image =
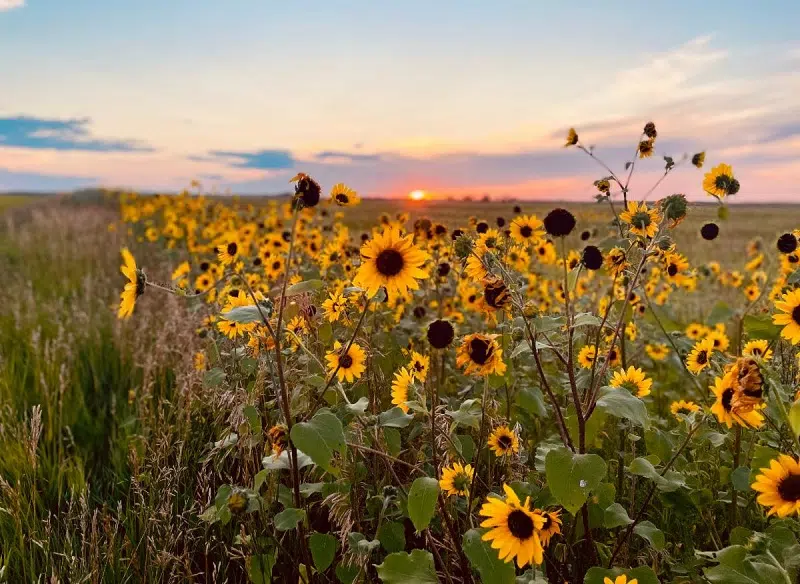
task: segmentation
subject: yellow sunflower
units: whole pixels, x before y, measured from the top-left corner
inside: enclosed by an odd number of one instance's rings
[[[648,209],[646,202],[639,203],[633,202],[629,202],[626,210],[619,215],[620,220],[630,225],[630,232],[636,235],[649,238],[654,237],[658,230],[659,224],[661,220],[661,214],[657,208]]]
[[[500,426],[494,430],[488,439],[487,443],[490,449],[495,453],[497,457],[501,457],[510,454],[519,452],[519,440],[516,434],[506,426]]]
[[[734,385],[735,368],[729,368],[727,372],[721,377],[716,377],[713,385],[711,389],[716,398],[715,403],[711,406],[711,411],[717,418],[721,424],[725,424],[728,429],[732,428],[734,423],[744,427],[758,428],[764,423],[764,417],[759,411],[755,410],[744,413],[738,413],[734,412],[732,402],[735,394]]]
[[[605,266],[612,277],[620,275],[628,266],[628,264],[625,251],[618,247],[613,247],[606,255],[604,261]]]
[[[544,235],[543,222],[534,215],[524,216],[517,216],[511,223],[510,226],[511,237],[515,242],[523,244],[531,244],[539,239]]]
[[[422,267],[429,258],[429,254],[415,246],[412,240],[412,235],[402,236],[398,228],[388,228],[362,245],[361,252],[362,262],[354,280],[355,285],[365,289],[371,298],[384,286],[390,294],[394,292],[401,296],[410,289],[415,290],[419,288],[418,280],[428,278],[428,272]]]
[[[411,359],[409,365],[409,369],[415,378],[424,383],[426,380],[430,363],[430,357],[419,353],[415,351],[411,351]]]
[[[218,330],[231,340],[233,340],[255,329],[257,323],[241,323],[230,320],[220,319],[217,323]]]
[[[730,343],[728,338],[725,333],[720,331],[715,330],[708,333],[703,339],[710,339],[713,344],[714,350],[721,352],[727,351]]]
[[[672,402],[670,409],[671,413],[680,421],[682,421],[681,415],[687,415],[701,410],[700,406],[690,401],[680,400]]]
[[[687,368],[694,374],[698,374],[710,364],[711,356],[714,350],[714,340],[707,338],[697,343],[696,343],[686,359]]]
[[[328,321],[332,323],[338,321],[346,309],[347,303],[347,299],[342,292],[333,292],[322,304],[323,313]]]
[[[456,495],[467,496],[474,474],[474,470],[470,464],[463,466],[457,462],[449,468],[445,466],[442,470],[442,477],[439,482],[442,490],[448,495]]]
[[[133,256],[127,248],[123,248],[121,252],[123,263],[120,269],[122,273],[128,280],[125,284],[123,290],[120,295],[120,302],[118,310],[118,318],[122,319],[126,319],[130,317],[134,309],[136,300],[144,293],[146,284],[146,279],[143,272],[137,269],[136,263]]]
[[[352,382],[358,379],[366,369],[365,364],[365,353],[363,349],[359,344],[354,341],[345,354],[341,342],[337,341],[334,344],[334,350],[327,353],[325,358],[327,362],[329,374],[333,375],[335,373],[340,381],[345,381]]]
[[[242,252],[242,246],[239,240],[238,233],[233,232],[226,235],[222,243],[216,247],[217,256],[220,263],[225,266],[233,264]]]
[[[630,365],[627,370],[621,369],[615,372],[610,381],[610,386],[613,387],[627,390],[641,398],[650,394],[653,381],[647,377],[643,370]]]
[[[789,341],[794,345],[800,343],[800,289],[795,289],[784,294],[780,301],[775,301],[775,306],[781,313],[772,315],[773,324],[782,325],[781,336]]]
[[[354,190],[342,183],[337,183],[332,188],[330,194],[330,199],[340,206],[351,206],[356,205],[360,202],[360,198]]]
[[[663,361],[668,356],[669,352],[669,348],[665,344],[655,343],[653,344],[649,343],[645,345],[645,350],[648,356],[655,361]]]
[[[638,579],[627,580],[627,575],[622,574],[616,577],[613,581],[608,577],[604,577],[603,584],[638,584]]]
[[[696,323],[691,323],[685,328],[685,333],[688,339],[696,341],[699,340],[708,334],[709,330],[706,326]]]
[[[487,376],[493,374],[501,375],[506,371],[506,366],[502,358],[502,350],[496,339],[497,335],[487,335],[476,333],[464,337],[457,353],[457,365],[463,368],[467,375]]]
[[[735,194],[735,184],[738,185],[733,175],[732,166],[722,163],[711,169],[712,170],[704,175],[703,188],[709,195],[722,199],[729,194]]]
[[[581,367],[587,369],[591,369],[596,358],[596,347],[593,345],[585,345],[580,351],[577,358],[579,363]]]
[[[760,358],[766,361],[772,358],[773,354],[772,350],[769,347],[769,342],[766,340],[754,340],[746,343],[742,350],[742,355],[746,357],[751,357]]]
[[[391,390],[392,404],[401,409],[406,414],[409,410],[407,405],[409,388],[414,379],[413,374],[405,367],[401,367],[394,375],[394,379],[392,383]]]
[[[517,566],[521,568],[529,564],[541,565],[543,558],[543,549],[539,533],[545,523],[542,515],[531,510],[529,496],[523,505],[512,488],[504,483],[503,488],[506,495],[506,501],[489,495],[478,513],[487,518],[480,525],[490,529],[481,537],[485,541],[491,541],[491,548],[499,550],[499,558],[508,563],[516,559]]]
[[[769,468],[761,468],[751,488],[759,493],[756,501],[763,506],[770,508],[767,515],[776,515],[782,518],[795,514],[800,515],[800,462],[788,455],[782,454],[776,459],[771,460]]]
[[[567,137],[565,147],[576,145],[578,142],[578,134],[574,128],[569,128]]]
[[[547,547],[553,535],[560,534],[562,521],[560,517],[560,510],[546,512],[537,510],[533,513],[540,513],[544,519],[544,523],[540,531],[540,539],[543,547]]]

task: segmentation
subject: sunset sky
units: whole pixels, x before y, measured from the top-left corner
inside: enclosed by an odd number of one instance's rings
[[[556,199],[589,199],[603,170],[581,153],[562,148],[567,129],[574,125],[584,143],[596,145],[598,155],[618,169],[631,157],[643,123],[652,120],[658,127],[657,156],[643,162],[633,188],[649,188],[663,169],[663,156],[707,150],[706,168],[681,167],[660,193],[683,192],[701,200],[702,174],[720,161],[731,164],[742,186],[739,200],[800,200],[800,2],[599,2],[591,3],[485,0],[326,1],[204,0],[0,0],[0,189],[62,190],[95,185],[175,191],[197,177],[208,190],[260,193],[284,192],[296,171],[308,172],[326,186],[343,181],[365,196],[404,196],[416,188],[441,196],[466,194]]]

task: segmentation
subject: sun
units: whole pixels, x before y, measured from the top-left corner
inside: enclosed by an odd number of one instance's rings
[[[412,200],[417,201],[425,199],[427,195],[425,191],[423,190],[414,190],[409,193],[409,198]]]

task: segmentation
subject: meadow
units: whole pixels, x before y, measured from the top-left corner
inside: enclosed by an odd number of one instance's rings
[[[204,197],[198,186],[173,197],[110,192],[103,196],[0,203],[0,582],[333,582],[539,584],[546,582],[605,584],[800,582],[800,394],[798,390],[800,311],[796,207],[728,205],[736,189],[708,165],[694,171],[710,202],[690,204],[664,186],[647,206],[624,205],[626,180],[599,184],[599,203],[364,200],[344,185],[322,185],[301,173],[294,183],[296,195],[278,200]]]

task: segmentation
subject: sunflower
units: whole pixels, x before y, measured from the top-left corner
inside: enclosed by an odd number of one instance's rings
[[[225,235],[223,242],[216,247],[217,256],[220,263],[225,266],[233,264],[238,258],[243,249],[239,239],[238,233],[233,232]]]
[[[593,365],[596,358],[596,347],[593,345],[585,345],[580,351],[577,358],[579,363],[581,367],[587,369],[591,369]]]
[[[415,351],[411,351],[411,359],[409,365],[409,369],[414,377],[421,382],[425,383],[430,365],[430,357],[421,354]]]
[[[502,358],[502,350],[496,340],[497,335],[487,335],[476,333],[464,337],[457,353],[457,365],[464,368],[465,374],[472,375],[487,376],[493,374],[501,375],[506,371],[506,366]]]
[[[714,344],[713,339],[709,339],[707,338],[695,344],[692,350],[689,354],[686,360],[687,367],[693,374],[698,374],[706,367],[710,364],[710,360],[714,349]]]
[[[519,452],[519,440],[516,434],[506,426],[501,426],[494,430],[488,439],[487,443],[490,449],[499,457],[509,454]]]
[[[400,408],[406,414],[409,410],[407,405],[409,388],[414,379],[413,374],[405,367],[401,367],[394,375],[394,379],[391,388],[392,404]]]
[[[611,276],[619,276],[628,266],[626,255],[624,251],[619,247],[614,247],[605,255],[605,265]]]
[[[272,452],[275,456],[279,456],[283,451],[288,443],[289,434],[287,426],[284,424],[276,424],[267,431],[268,442],[271,447]]]
[[[727,336],[724,332],[714,330],[708,333],[703,339],[711,339],[715,351],[723,352],[727,350],[729,346],[730,342]]]
[[[510,225],[510,236],[515,242],[523,244],[530,244],[538,240],[544,235],[543,222],[534,215],[523,216],[525,215],[514,218]]]
[[[346,309],[347,303],[347,298],[340,292],[333,292],[322,304],[322,309],[327,320],[332,323],[338,321]]]
[[[468,464],[464,466],[456,462],[451,468],[445,467],[442,470],[442,477],[439,482],[441,489],[448,495],[456,495],[467,496],[474,474],[474,469]]]
[[[553,535],[560,534],[561,532],[561,525],[562,523],[559,510],[546,512],[537,510],[533,513],[540,513],[544,519],[544,524],[540,531],[540,539],[543,547],[547,547]]]
[[[642,159],[651,157],[654,152],[655,139],[650,139],[641,141],[638,148],[639,158]]]
[[[231,320],[220,319],[217,323],[218,330],[231,340],[234,340],[240,336],[255,329],[256,323],[241,323]]]
[[[723,163],[715,167],[709,172],[704,175],[703,188],[708,194],[717,198],[721,199],[730,194],[735,194],[735,185],[739,185],[733,175],[732,166]]]
[[[569,128],[567,137],[565,147],[573,146],[577,144],[579,139],[576,130],[573,128]]]
[[[342,183],[337,183],[332,188],[330,194],[330,199],[340,206],[349,206],[356,205],[360,202],[360,198],[356,192],[344,184]]]
[[[674,401],[670,406],[671,413],[680,421],[682,421],[681,415],[687,415],[701,410],[700,406],[690,401],[680,400],[678,401]]]
[[[769,347],[769,342],[766,340],[753,340],[745,344],[742,351],[742,355],[746,357],[753,357],[760,358],[764,360],[768,360],[772,358],[773,354],[772,350]]]
[[[784,325],[781,331],[781,336],[789,341],[794,345],[800,343],[800,289],[795,289],[784,294],[780,301],[775,302],[776,307],[782,313],[772,315],[773,323],[779,325]]]
[[[661,215],[657,208],[648,209],[646,202],[637,203],[635,202],[629,202],[626,210],[619,215],[620,220],[630,225],[630,232],[636,235],[650,238],[654,237],[658,230],[659,224],[661,220]]]
[[[645,351],[650,358],[655,361],[663,361],[667,357],[669,353],[669,349],[667,345],[658,343],[652,344],[649,343],[645,345]]]
[[[735,393],[734,386],[735,368],[729,368],[723,376],[715,378],[713,387],[711,389],[717,399],[711,408],[711,411],[717,418],[721,424],[725,424],[728,429],[732,428],[734,423],[746,427],[758,428],[763,424],[764,416],[759,412],[755,410],[744,413],[738,413],[734,412],[732,402]]]
[[[118,310],[118,318],[125,319],[130,317],[134,309],[136,300],[144,293],[146,284],[146,278],[143,272],[137,269],[135,260],[133,256],[127,248],[123,248],[121,252],[123,263],[120,269],[122,273],[128,280],[125,284],[124,288],[120,295],[120,304]]]
[[[788,455],[782,454],[776,459],[771,460],[769,468],[761,468],[751,488],[759,493],[756,501],[763,506],[770,508],[766,515],[776,515],[782,518],[795,514],[800,515],[800,460],[796,460]]]
[[[530,498],[528,497],[523,505],[514,491],[504,483],[503,488],[506,495],[506,501],[489,495],[478,513],[486,518],[480,526],[490,528],[481,538],[485,541],[491,541],[491,547],[499,551],[499,558],[509,562],[516,558],[517,566],[521,568],[532,563],[539,565],[543,560],[543,549],[539,533],[544,525],[544,517],[530,509]]]
[[[362,245],[361,252],[362,261],[354,281],[355,285],[365,289],[370,297],[374,296],[381,287],[386,287],[387,291],[402,295],[410,289],[415,290],[419,288],[418,280],[428,278],[428,272],[421,268],[429,258],[428,253],[415,246],[412,241],[412,235],[402,236],[398,228],[388,228]]]
[[[193,359],[194,369],[197,371],[204,371],[206,368],[206,357],[205,353],[201,352],[195,352]]]
[[[334,350],[327,353],[325,358],[328,366],[328,372],[332,375],[336,374],[339,380],[351,382],[357,380],[362,375],[365,370],[365,353],[362,347],[357,343],[353,342],[350,346],[348,350],[344,353],[342,345],[338,340],[334,344]]]
[[[511,301],[510,293],[507,286],[501,278],[493,277],[488,277],[484,282],[484,300],[485,304],[493,309],[499,310],[508,306]]]
[[[748,413],[755,409],[761,409],[763,405],[764,389],[765,391],[764,380],[757,362],[751,357],[740,357],[735,363],[733,367],[734,372],[733,383],[734,394],[731,401],[732,411],[738,414]]]
[[[627,575],[623,574],[616,577],[613,581],[608,577],[604,577],[603,584],[638,584],[638,579],[634,579],[630,580],[627,579]]]
[[[616,388],[625,389],[641,398],[650,394],[653,381],[647,377],[642,369],[631,366],[627,370],[621,369],[615,372],[610,381],[610,386]]]
[[[708,334],[709,330],[708,327],[698,323],[690,323],[686,328],[684,332],[687,337],[691,340],[697,341],[701,339]]]

